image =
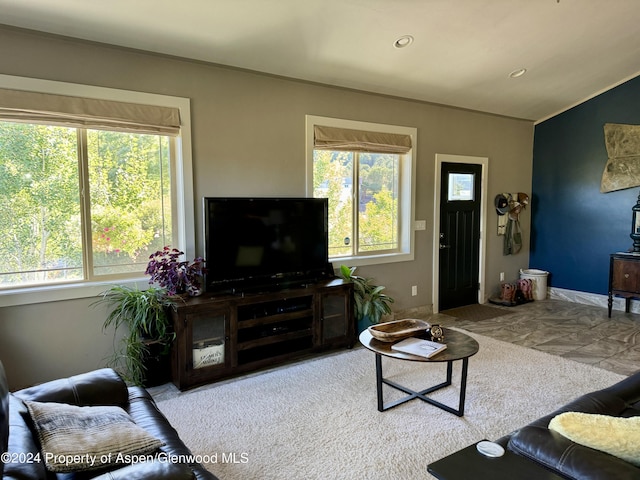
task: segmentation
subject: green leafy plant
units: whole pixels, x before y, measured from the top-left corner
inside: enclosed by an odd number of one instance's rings
[[[391,309],[390,304],[394,303],[394,299],[381,292],[387,287],[372,285],[372,279],[359,276],[354,274],[356,267],[349,267],[341,265],[340,270],[342,277],[354,284],[354,313],[357,320],[361,320],[368,317],[372,323],[378,323],[383,315],[391,313]]]
[[[103,330],[114,328],[114,343],[118,330],[126,329],[119,343],[115,345],[113,354],[107,364],[120,372],[127,382],[137,385],[142,385],[146,375],[145,359],[149,354],[150,344],[160,344],[163,348],[163,353],[167,354],[175,337],[167,312],[169,308],[175,307],[175,300],[168,295],[166,289],[157,287],[151,287],[145,290],[121,285],[114,285],[104,292],[94,304],[105,304],[112,309],[103,324]]]

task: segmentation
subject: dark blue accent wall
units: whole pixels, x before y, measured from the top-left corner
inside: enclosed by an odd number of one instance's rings
[[[636,204],[640,187],[600,194],[600,181],[607,159],[603,129],[604,123],[618,123],[640,125],[640,76],[625,83],[565,112],[535,125],[531,209],[532,218],[530,268],[550,271],[549,284],[553,287],[602,294],[606,294],[608,289],[609,254],[628,250],[632,244],[631,237],[632,206]]]

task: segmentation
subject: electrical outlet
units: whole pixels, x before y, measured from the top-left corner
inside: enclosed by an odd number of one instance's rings
[[[504,273],[505,272],[500,272],[500,281],[504,281],[505,276]]]
[[[411,293],[412,291],[412,296],[417,296],[417,286],[415,285],[413,287],[412,285]]]
[[[426,220],[416,220],[414,223],[414,230],[426,230]]]

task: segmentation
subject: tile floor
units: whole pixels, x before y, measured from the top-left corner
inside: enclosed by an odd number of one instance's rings
[[[628,313],[614,310],[608,319],[606,308],[552,299],[547,299],[512,307],[492,306],[506,310],[505,315],[486,320],[476,321],[466,321],[442,314],[435,314],[430,319],[431,323],[439,322],[445,326],[453,326],[500,340],[535,349],[595,366],[624,375],[629,375],[640,369],[640,314]]]

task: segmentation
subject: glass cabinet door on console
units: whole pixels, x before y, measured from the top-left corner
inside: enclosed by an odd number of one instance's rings
[[[231,364],[231,357],[229,337],[229,309],[224,307],[209,307],[207,308],[193,308],[179,309],[174,316],[174,324],[177,334],[174,353],[173,379],[180,389],[198,384],[213,375],[222,374]]]
[[[334,289],[330,292],[325,292],[320,295],[321,309],[321,341],[323,346],[331,345],[333,343],[338,343],[344,345],[345,339],[353,338],[353,327],[352,316],[350,313],[352,308],[350,291],[347,287],[346,289]]]
[[[227,319],[226,311],[213,312],[199,313],[187,315],[187,324],[191,329],[191,343],[192,359],[191,366],[193,370],[214,367],[224,367],[229,358],[226,352],[227,340],[226,327]]]

